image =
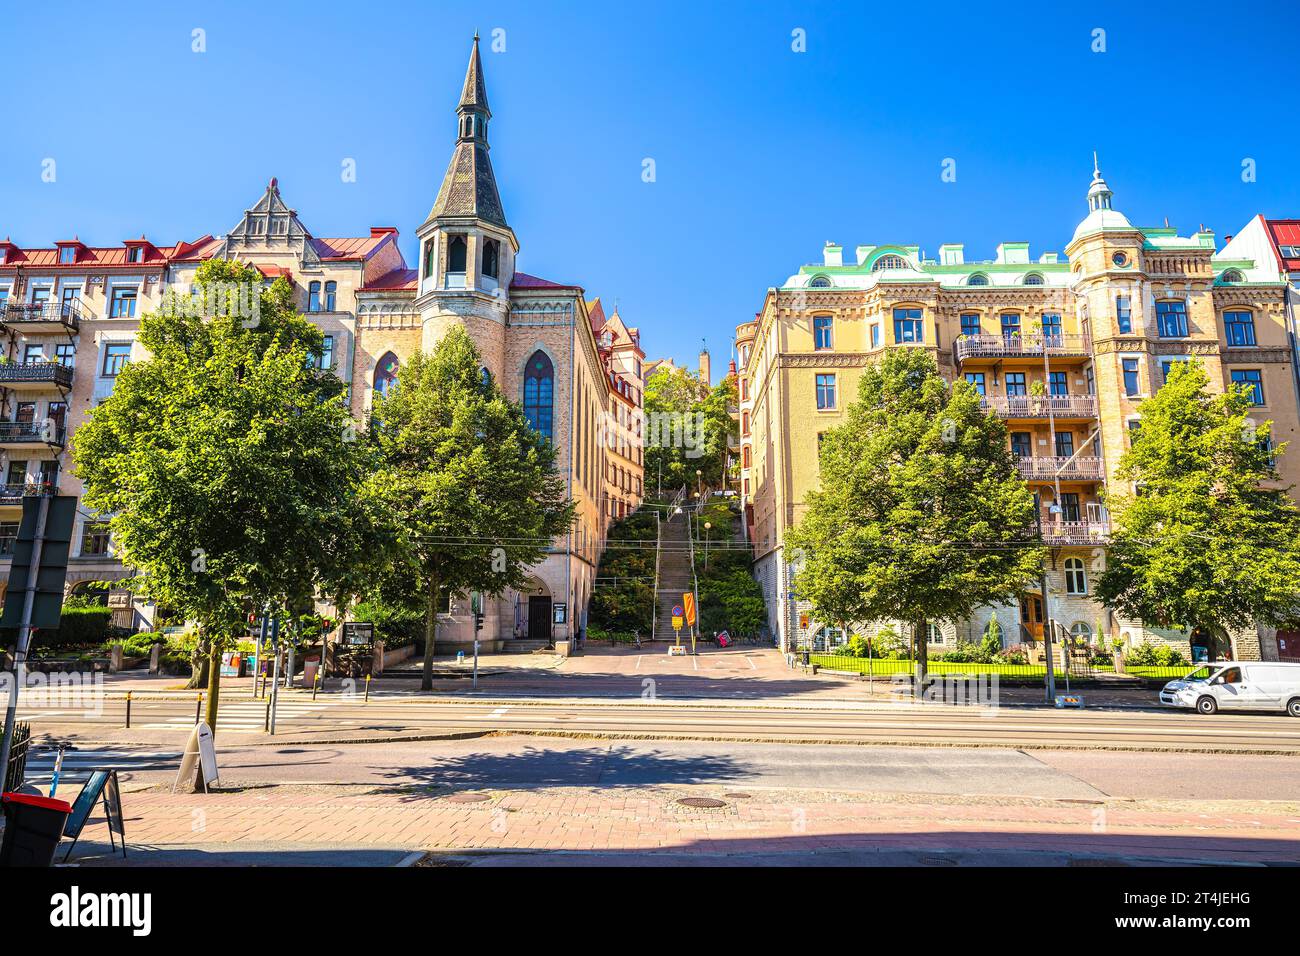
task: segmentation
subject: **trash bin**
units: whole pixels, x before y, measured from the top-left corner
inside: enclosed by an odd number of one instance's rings
[[[316,675],[319,668],[319,660],[310,658],[305,661],[302,684],[303,687],[310,688],[314,685]]]
[[[50,867],[72,806],[64,801],[41,796],[6,792],[1,798],[6,822],[2,844],[0,844],[0,867],[26,866]]]

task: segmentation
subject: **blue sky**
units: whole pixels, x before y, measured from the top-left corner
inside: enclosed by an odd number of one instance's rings
[[[1203,223],[1224,237],[1255,215],[1300,216],[1300,128],[1294,109],[1300,4],[1080,3],[1053,5],[634,2],[229,2],[188,5],[139,1],[128,4],[69,2],[4,9],[6,140],[0,155],[0,233],[32,246],[72,237],[105,245],[142,234],[165,243],[231,228],[272,177],[315,235],[362,235],[370,225],[397,225],[412,263],[415,231],[433,203],[454,140],[454,110],[474,29],[484,34],[494,163],[506,213],[522,244],[520,268],[619,302],[628,322],[641,327],[646,352],[692,362],[704,337],[718,365],[729,352],[734,325],[752,316],[767,289],[819,255],[822,244],[915,243],[933,255],[941,242],[964,242],[968,259],[991,257],[999,240],[1028,240],[1034,253],[1062,249],[1083,213],[1095,148],[1118,207],[1139,224],[1169,222],[1186,235]],[[941,182],[941,163],[956,159],[957,182]],[[192,52],[193,29],[206,31],[206,53]],[[55,183],[40,180],[46,158],[57,161]],[[1256,161],[1256,182],[1241,181],[1245,158]],[[1091,52],[1095,29],[1105,30],[1106,53]],[[795,29],[806,31],[806,53],[791,50]],[[505,52],[488,47],[494,29],[504,29]],[[656,182],[642,182],[645,158],[655,159]],[[356,183],[339,175],[347,158],[356,160]]]

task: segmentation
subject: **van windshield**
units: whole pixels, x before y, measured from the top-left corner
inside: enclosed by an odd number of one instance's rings
[[[1216,667],[1203,666],[1186,675],[1183,679],[1189,681],[1203,681],[1208,679],[1211,675],[1217,671]]]

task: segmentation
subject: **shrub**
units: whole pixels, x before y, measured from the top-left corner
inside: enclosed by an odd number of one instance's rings
[[[99,648],[110,636],[110,621],[113,611],[102,605],[75,604],[70,607],[63,607],[59,627],[56,632],[41,632],[33,643],[33,651],[42,656],[50,656],[93,648]]]
[[[1137,666],[1147,666],[1168,667],[1179,666],[1186,663],[1185,659],[1179,651],[1169,645],[1152,645],[1147,641],[1131,649],[1125,657],[1126,663]]]
[[[1096,652],[1088,659],[1091,666],[1109,666],[1113,664],[1113,658],[1111,654],[1106,652]]]
[[[997,658],[1000,662],[1011,665],[1027,665],[1029,660],[1028,654],[1023,644],[1016,644],[1009,646],[998,653]]]
[[[351,616],[354,621],[374,624],[375,640],[382,640],[389,649],[413,643],[423,648],[425,623],[423,611],[417,608],[386,602],[379,598],[357,604],[353,609]]]

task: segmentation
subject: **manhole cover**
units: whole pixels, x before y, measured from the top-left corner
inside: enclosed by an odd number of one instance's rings
[[[679,798],[676,802],[680,805],[692,808],[701,809],[713,809],[722,808],[728,805],[724,801],[712,798],[698,797]]]
[[[748,799],[752,798],[752,794],[741,792],[731,792],[727,793],[724,793],[723,796],[730,799]]]
[[[478,793],[459,793],[451,795],[447,798],[450,802],[461,803],[477,803],[487,801],[491,799],[488,794]]]

